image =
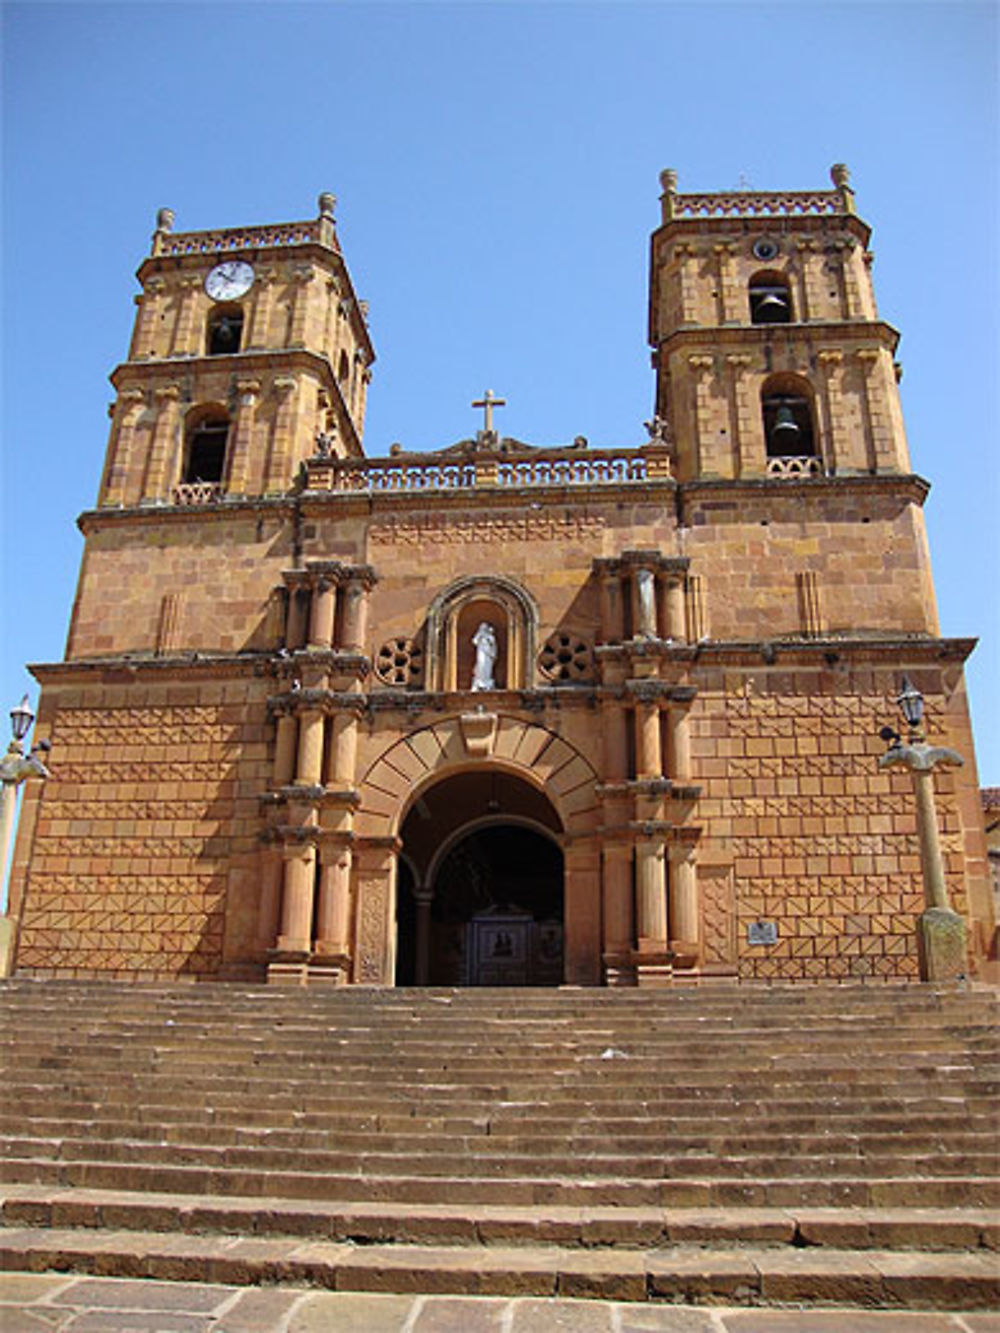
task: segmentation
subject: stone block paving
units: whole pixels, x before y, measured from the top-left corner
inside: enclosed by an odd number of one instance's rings
[[[293,1287],[245,1288],[222,1285],[112,1278],[0,1273],[0,1333],[1000,1333],[1000,1314],[868,1311],[852,1309],[746,1309],[635,1304],[564,1299],[404,1295],[373,1293],[333,1293]]]

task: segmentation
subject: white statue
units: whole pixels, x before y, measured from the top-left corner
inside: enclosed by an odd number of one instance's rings
[[[496,689],[494,678],[494,668],[497,656],[497,641],[493,627],[487,622],[481,622],[472,640],[476,648],[476,655],[471,686],[472,691]]]

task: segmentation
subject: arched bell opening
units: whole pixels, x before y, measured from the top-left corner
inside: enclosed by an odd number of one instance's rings
[[[223,481],[230,428],[230,420],[225,408],[219,405],[205,405],[190,412],[185,424],[185,440],[184,463],[181,481],[186,484],[218,484]]]
[[[768,459],[817,457],[819,453],[814,418],[813,391],[808,382],[797,376],[781,375],[771,377],[763,386],[761,398],[766,455]]]
[[[791,295],[787,280],[781,273],[770,271],[762,271],[752,276],[748,286],[748,292],[751,323],[756,324],[785,324],[793,321],[793,308]]]
[[[558,815],[545,795],[523,779],[497,769],[481,769],[450,776],[421,794],[403,821],[396,912],[396,985],[467,986],[556,986],[563,982],[564,872]]]
[[[206,339],[208,355],[233,355],[241,350],[244,322],[244,313],[241,306],[233,304],[214,307],[208,317],[206,329]]]

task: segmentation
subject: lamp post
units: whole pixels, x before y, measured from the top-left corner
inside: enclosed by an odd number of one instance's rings
[[[14,822],[17,786],[28,777],[48,778],[49,772],[40,756],[50,749],[49,741],[43,741],[25,757],[23,742],[35,719],[26,694],[20,704],[11,711],[12,739],[6,753],[0,762],[0,883],[5,874]],[[0,977],[9,976],[12,970],[16,922],[6,912],[0,919]]]
[[[967,967],[965,922],[951,907],[948,899],[941,852],[933,782],[933,770],[939,765],[961,766],[964,760],[955,750],[927,745],[922,729],[924,701],[920,692],[904,675],[900,693],[896,700],[908,728],[908,737],[905,741],[892,727],[883,727],[879,735],[890,747],[879,759],[880,770],[900,764],[909,769],[913,778],[925,906],[918,923],[918,951],[921,980],[942,981],[964,976]]]

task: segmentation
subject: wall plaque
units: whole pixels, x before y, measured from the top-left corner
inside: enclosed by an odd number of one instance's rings
[[[778,933],[777,922],[770,920],[758,920],[748,924],[747,931],[747,937],[749,945],[773,945],[777,943]]]

